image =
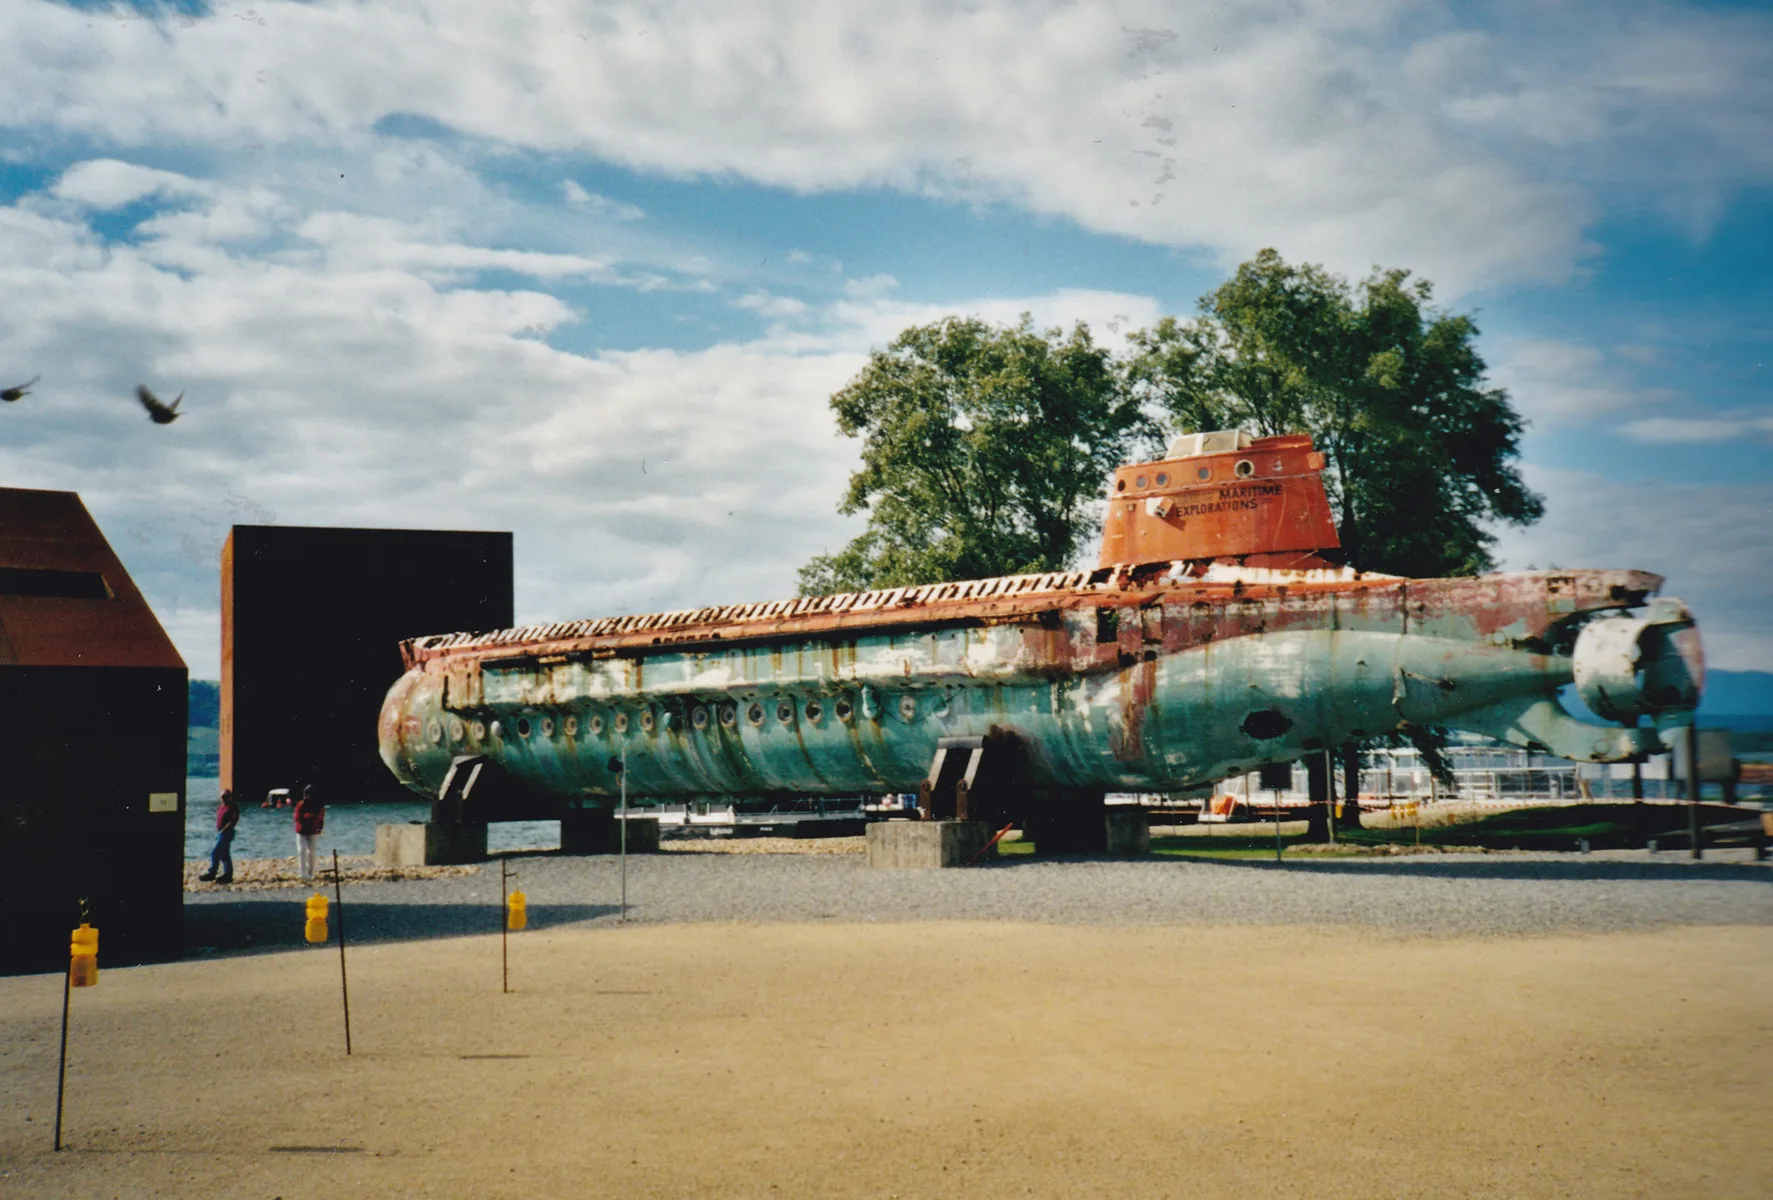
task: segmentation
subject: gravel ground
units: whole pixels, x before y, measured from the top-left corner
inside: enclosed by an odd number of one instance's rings
[[[628,920],[647,923],[979,920],[1069,924],[1304,925],[1354,926],[1407,936],[1516,935],[1630,930],[1672,925],[1773,925],[1773,867],[1748,861],[1744,852],[1715,852],[1699,865],[1676,855],[1507,853],[1371,859],[1291,860],[1283,866],[1259,860],[1011,858],[981,868],[932,871],[869,869],[858,853],[739,854],[681,851],[628,858]],[[353,942],[405,940],[488,932],[498,929],[499,866],[496,861],[471,874],[346,885],[348,932]],[[186,941],[195,953],[247,952],[301,946],[301,892],[204,891],[186,896]],[[507,859],[528,899],[531,928],[616,922],[620,864],[614,857],[541,854]]]

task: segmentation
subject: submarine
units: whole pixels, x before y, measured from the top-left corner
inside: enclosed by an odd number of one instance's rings
[[[405,672],[388,692],[377,729],[381,758],[403,785],[432,801],[434,822],[561,818],[565,831],[604,821],[617,803],[758,803],[918,791],[921,815],[1075,829],[1098,821],[1107,792],[1170,792],[1412,727],[1463,731],[1580,762],[1631,761],[1665,749],[1693,719],[1705,673],[1697,624],[1682,601],[1659,595],[1663,578],[1638,570],[1550,570],[1422,580],[1360,571],[1342,564],[1319,453],[1307,435],[1257,436],[1233,429],[1178,436],[1160,459],[1121,466],[1109,481],[1100,555],[1095,568],[417,637],[401,644]]]

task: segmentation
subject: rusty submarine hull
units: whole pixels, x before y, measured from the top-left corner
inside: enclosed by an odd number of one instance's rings
[[[1113,479],[1097,568],[415,638],[402,646],[407,671],[390,689],[379,722],[380,755],[402,784],[436,802],[435,819],[488,820],[609,810],[627,783],[627,802],[806,798],[921,791],[926,815],[1021,820],[1118,791],[1171,791],[1414,726],[1467,731],[1579,761],[1626,761],[1664,749],[1664,732],[1691,723],[1704,675],[1695,619],[1680,601],[1657,596],[1662,578],[1635,570],[1564,570],[1417,580],[1359,572],[1335,562],[1336,536],[1320,474],[1325,462],[1304,436],[1257,438],[1235,431],[1177,438],[1165,459],[1121,467]],[[981,748],[996,748],[995,788],[974,777]]]

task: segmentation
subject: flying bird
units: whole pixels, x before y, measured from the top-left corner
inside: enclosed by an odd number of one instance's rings
[[[161,401],[144,385],[138,385],[136,391],[139,399],[148,412],[152,421],[157,424],[170,424],[180,415],[177,410],[179,404],[183,397],[183,392],[169,405]]]
[[[41,378],[40,374],[26,382],[0,391],[0,401],[9,402],[14,402],[30,394],[30,388]]]

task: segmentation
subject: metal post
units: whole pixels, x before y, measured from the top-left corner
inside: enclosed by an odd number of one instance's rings
[[[1688,725],[1686,729],[1688,822],[1691,845],[1690,856],[1693,860],[1703,859],[1702,837],[1699,811],[1700,795],[1699,754],[1696,725]]]
[[[62,1147],[61,1141],[67,1041],[69,1023],[72,967],[71,962],[64,974],[64,1001],[62,1015],[54,1137],[54,1151],[59,1152]]]
[[[626,871],[627,795],[626,748],[624,744],[622,755],[622,764],[620,787],[621,826],[619,836],[619,850],[621,887],[619,919],[625,923],[627,902]]]
[[[1277,864],[1282,862],[1281,808],[1280,803],[1280,790],[1276,789],[1272,792],[1274,807],[1275,833],[1275,860]]]
[[[508,994],[508,943],[509,921],[508,894],[508,859],[501,855],[501,902],[500,907],[501,943],[502,993]]]
[[[337,910],[339,930],[339,945],[341,980],[341,992],[343,1005],[345,1044],[347,1056],[351,1056],[352,1050],[349,1018],[348,985],[346,971],[346,928],[342,900],[342,878],[338,860],[338,853],[335,848],[332,852],[335,881],[335,899]]]
[[[1335,812],[1337,791],[1334,758],[1328,749],[1322,751],[1325,783],[1326,825],[1330,844],[1336,844],[1336,816]]]

